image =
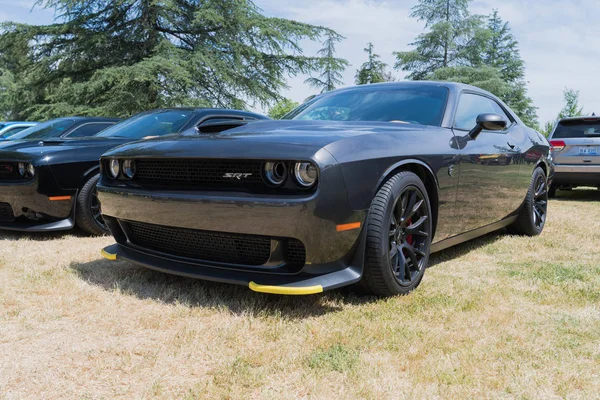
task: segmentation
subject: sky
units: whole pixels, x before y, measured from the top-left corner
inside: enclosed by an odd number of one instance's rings
[[[487,15],[495,8],[508,24],[519,43],[520,52],[525,63],[529,94],[538,110],[540,123],[554,119],[563,105],[563,91],[566,87],[580,91],[580,103],[588,114],[594,112],[600,115],[600,80],[597,72],[600,65],[600,0],[473,0],[470,6],[471,13]],[[255,0],[255,4],[262,9],[265,15],[286,18],[328,27],[347,38],[337,46],[337,56],[348,60],[352,64],[343,75],[344,86],[353,85],[355,70],[367,59],[363,49],[368,42],[372,42],[381,59],[391,67],[395,61],[392,52],[410,50],[410,44],[419,33],[423,32],[424,24],[410,17],[410,10],[418,0]],[[0,0],[0,20],[39,24],[52,22],[54,12],[35,6],[35,0]],[[290,77],[288,82],[289,88],[281,94],[299,103],[315,91],[304,83],[306,76]],[[302,45],[305,55],[315,55],[321,44],[305,41]],[[392,71],[396,78],[402,79],[405,73],[401,71]]]

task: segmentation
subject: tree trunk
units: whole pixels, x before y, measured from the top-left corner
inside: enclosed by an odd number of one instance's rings
[[[444,46],[444,48],[443,67],[447,67],[448,65],[448,56],[449,40],[450,40],[448,31],[446,31],[446,36]],[[446,0],[446,20],[447,24],[448,24],[450,20],[449,16],[450,10],[450,0]]]
[[[156,5],[153,0],[141,0],[141,14],[140,18],[142,27],[143,27],[146,39],[141,49],[141,59],[150,58],[154,53],[159,43],[160,38],[159,33],[156,27],[158,24],[158,10]],[[153,82],[146,82],[147,90],[148,102],[156,108],[158,105],[159,95],[157,87],[158,85]],[[158,75],[155,79],[158,81]]]

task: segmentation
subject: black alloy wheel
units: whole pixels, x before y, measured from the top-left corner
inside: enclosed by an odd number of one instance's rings
[[[100,236],[109,233],[101,212],[101,205],[98,197],[97,184],[99,180],[99,174],[96,174],[87,180],[79,192],[77,199],[77,203],[75,211],[76,221],[76,225],[81,229],[89,234]]]
[[[528,190],[525,199],[515,222],[508,227],[509,232],[519,234],[530,236],[535,236],[541,233],[546,223],[548,206],[549,191],[546,174],[541,167],[536,167],[533,173],[529,189]]]
[[[102,216],[101,210],[101,206],[100,202],[98,198],[98,194],[97,187],[96,186],[91,193],[90,206],[91,213],[94,221],[103,231],[108,231],[106,224]]]
[[[395,278],[401,286],[411,286],[425,266],[427,239],[430,234],[426,229],[430,225],[426,223],[430,217],[425,202],[424,196],[417,187],[409,186],[401,193],[394,206],[391,214],[389,235],[390,237],[389,250],[390,265]]]
[[[535,189],[533,199],[533,210],[534,224],[537,230],[541,230],[545,224],[547,212],[548,198],[548,192],[546,179],[544,175],[540,174],[537,177],[534,185]]]
[[[403,295],[409,293],[419,285],[428,264],[432,234],[432,215],[427,190],[419,177],[411,171],[401,171],[392,177],[380,188],[372,202],[366,224],[366,253],[362,279],[359,284],[360,289],[369,293],[384,296]]]

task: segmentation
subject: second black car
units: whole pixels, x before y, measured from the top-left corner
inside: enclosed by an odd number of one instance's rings
[[[45,135],[36,136],[34,140],[20,140],[0,148],[0,229],[24,231],[47,231],[71,229],[76,225],[87,233],[100,235],[107,232],[96,193],[96,186],[99,176],[99,156],[112,148],[129,142],[181,132],[201,125],[212,131],[227,128],[223,121],[243,121],[265,119],[262,115],[236,110],[192,108],[173,109],[161,109],[140,113],[91,137],[82,137],[76,134],[69,135],[61,132],[49,137]],[[46,123],[48,129],[55,129],[57,124]]]

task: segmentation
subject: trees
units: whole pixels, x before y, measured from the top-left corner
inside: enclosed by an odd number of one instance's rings
[[[394,67],[409,72],[408,79],[422,80],[439,68],[466,65],[470,55],[474,52],[473,48],[476,44],[473,38],[475,30],[480,26],[481,17],[469,14],[468,7],[471,0],[420,0],[418,5],[413,7],[411,17],[416,18],[420,21],[425,21],[425,26],[429,31],[419,35],[411,45],[416,49],[405,52],[394,52],[397,61]]]
[[[321,89],[320,93],[333,90],[344,82],[341,81],[342,73],[350,64],[347,60],[335,57],[335,44],[343,39],[343,36],[335,34],[335,32],[330,31],[326,34],[326,38],[323,43],[324,47],[318,51],[320,58],[318,61],[320,76],[316,77],[311,76],[304,82],[315,88]]]
[[[279,18],[265,17],[250,0],[225,1],[216,0],[40,0],[43,6],[55,9],[57,16],[55,24],[38,26],[9,23],[3,25],[3,32],[0,36],[0,66],[4,77],[20,74],[15,81],[19,82],[18,94],[28,98],[5,112],[19,119],[44,119],[67,114],[126,116],[142,110],[164,106],[198,105],[243,108],[256,104],[265,106],[279,97],[279,91],[285,87],[287,76],[312,71],[319,67],[318,58],[304,56],[298,42],[305,39],[316,40],[326,33],[336,37],[335,33],[325,28]],[[25,58],[32,59],[21,71],[11,66],[6,53],[15,40],[26,43]],[[0,88],[0,92],[15,93],[15,89],[8,86]]]
[[[412,16],[425,21],[429,31],[418,36],[412,51],[395,53],[398,60],[395,67],[410,72],[408,78],[415,79],[455,81],[480,87],[494,93],[513,109],[526,124],[533,127],[538,127],[536,110],[531,99],[527,95],[526,83],[524,77],[524,63],[519,54],[518,43],[512,34],[507,22],[503,21],[495,9],[485,24],[481,16],[471,15],[468,10],[469,0],[420,0],[419,4],[413,8]]]
[[[559,112],[555,121],[550,121],[546,122],[543,132],[547,137],[550,134],[557,120],[559,120],[563,118],[580,116],[585,115],[583,108],[579,104],[579,92],[569,88],[565,88],[563,92],[564,102],[565,103],[563,107]]]
[[[286,98],[274,104],[274,106],[270,108],[269,113],[268,111],[268,116],[273,119],[280,119],[286,114],[294,109],[299,106],[299,103]]]
[[[368,55],[368,61],[362,64],[360,68],[357,71],[355,77],[355,82],[357,85],[364,84],[368,84],[382,82],[386,82],[386,70],[387,64],[386,64],[379,60],[380,56],[374,52],[374,46],[370,41],[364,50]]]

